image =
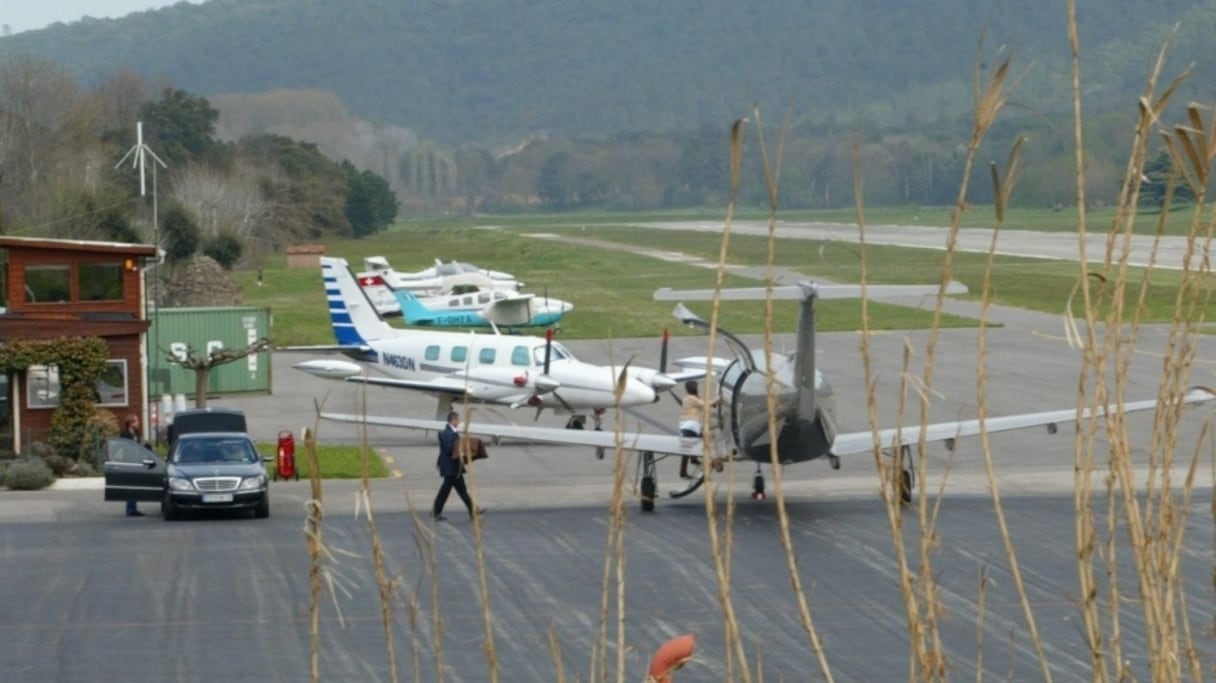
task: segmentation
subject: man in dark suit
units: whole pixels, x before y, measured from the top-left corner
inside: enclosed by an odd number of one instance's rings
[[[456,447],[459,439],[458,427],[460,419],[458,412],[453,411],[448,414],[447,425],[439,434],[439,454],[437,460],[437,468],[443,480],[433,505],[431,517],[436,520],[444,520],[447,518],[441,513],[453,487],[465,505],[471,518],[484,512],[484,508],[475,509],[468,493],[464,479],[464,465],[461,461]]]

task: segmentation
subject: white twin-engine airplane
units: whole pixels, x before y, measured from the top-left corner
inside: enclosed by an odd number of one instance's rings
[[[673,434],[625,433],[620,442],[642,455],[641,509],[652,510],[656,491],[656,456],[676,455],[697,458],[707,454],[715,460],[750,460],[756,463],[753,498],[764,498],[764,479],[759,465],[771,462],[767,387],[771,379],[775,396],[776,460],[783,464],[805,462],[826,456],[833,469],[839,468],[841,456],[874,452],[876,446],[889,455],[900,454],[903,470],[897,470],[899,490],[905,502],[911,499],[912,480],[908,445],[925,441],[943,441],[953,450],[955,439],[981,433],[980,420],[966,420],[851,433],[837,433],[833,390],[824,375],[815,368],[815,307],[818,299],[860,297],[861,287],[850,285],[821,285],[803,281],[794,287],[774,287],[773,298],[802,299],[794,354],[774,354],[772,367],[766,365],[764,351],[752,351],[740,340],[724,330],[717,330],[736,356],[721,375],[716,422],[708,438],[709,452],[701,438],[683,438]],[[611,432],[575,431],[469,421],[470,433],[493,437],[516,437],[532,441],[591,446],[606,449],[615,448],[618,436]],[[1059,410],[984,419],[982,429],[991,433],[1089,418],[1091,411]],[[419,419],[322,413],[324,419],[429,430],[442,429],[443,423]],[[866,293],[871,296],[936,294],[939,287],[869,286]],[[712,292],[658,290],[656,300],[704,300],[712,298]],[[722,291],[722,299],[747,300],[764,299],[764,288]],[[679,303],[674,314],[686,324],[708,331],[710,325]],[[1194,388],[1173,404],[1196,403],[1214,398],[1211,392]],[[1158,400],[1124,403],[1124,412],[1156,409]],[[685,496],[698,488],[704,478],[704,468],[685,489],[671,492],[672,497]],[[963,285],[951,282],[946,293],[965,293]],[[1108,406],[1097,413],[1114,412],[1115,406]]]
[[[378,312],[384,316],[395,316],[401,314],[402,310],[394,291],[405,291],[421,297],[476,291],[487,292],[499,290],[517,292],[521,285],[515,277],[508,273],[478,268],[471,264],[454,261],[445,264],[436,258],[434,266],[415,272],[403,272],[394,270],[384,256],[371,256],[364,260],[365,271],[358,274],[357,278]]]
[[[367,365],[334,359],[305,361],[293,367],[322,377],[429,392],[440,397],[435,416],[442,420],[455,401],[467,400],[520,407],[545,408],[573,416],[567,426],[581,428],[588,413],[598,420],[606,408],[652,405],[662,393],[682,381],[705,376],[701,369],[669,374],[654,369],[627,367],[619,405],[614,394],[620,367],[594,365],[577,360],[567,348],[547,337],[465,333],[394,328],[383,321],[357,283],[344,259],[322,257],[322,276],[337,345],[298,347],[289,350],[339,351]],[[367,374],[369,366],[381,371],[385,376]]]

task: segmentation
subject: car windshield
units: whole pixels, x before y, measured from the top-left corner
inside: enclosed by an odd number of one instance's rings
[[[226,438],[206,437],[180,440],[176,446],[172,461],[178,464],[217,463],[255,463],[260,461],[257,453],[247,439],[239,438]]]

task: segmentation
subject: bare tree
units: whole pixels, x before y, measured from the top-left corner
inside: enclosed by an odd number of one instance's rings
[[[188,347],[184,353],[175,354],[162,348],[169,362],[195,372],[196,378],[195,408],[204,408],[207,404],[207,390],[210,372],[213,368],[245,358],[253,354],[264,352],[270,348],[270,341],[266,338],[261,338],[243,349],[218,348],[201,357],[193,347]]]

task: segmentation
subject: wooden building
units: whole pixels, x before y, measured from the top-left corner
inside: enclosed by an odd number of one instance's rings
[[[146,430],[146,333],[150,324],[147,319],[144,270],[157,257],[154,245],[0,236],[0,344],[19,339],[49,339],[96,336],[104,340],[109,348],[107,367],[97,387],[98,406],[113,412],[120,422],[129,413],[140,415]],[[0,449],[23,451],[33,442],[48,440],[52,412],[58,406],[59,386],[57,369],[53,366],[35,366],[23,373],[0,377]]]

